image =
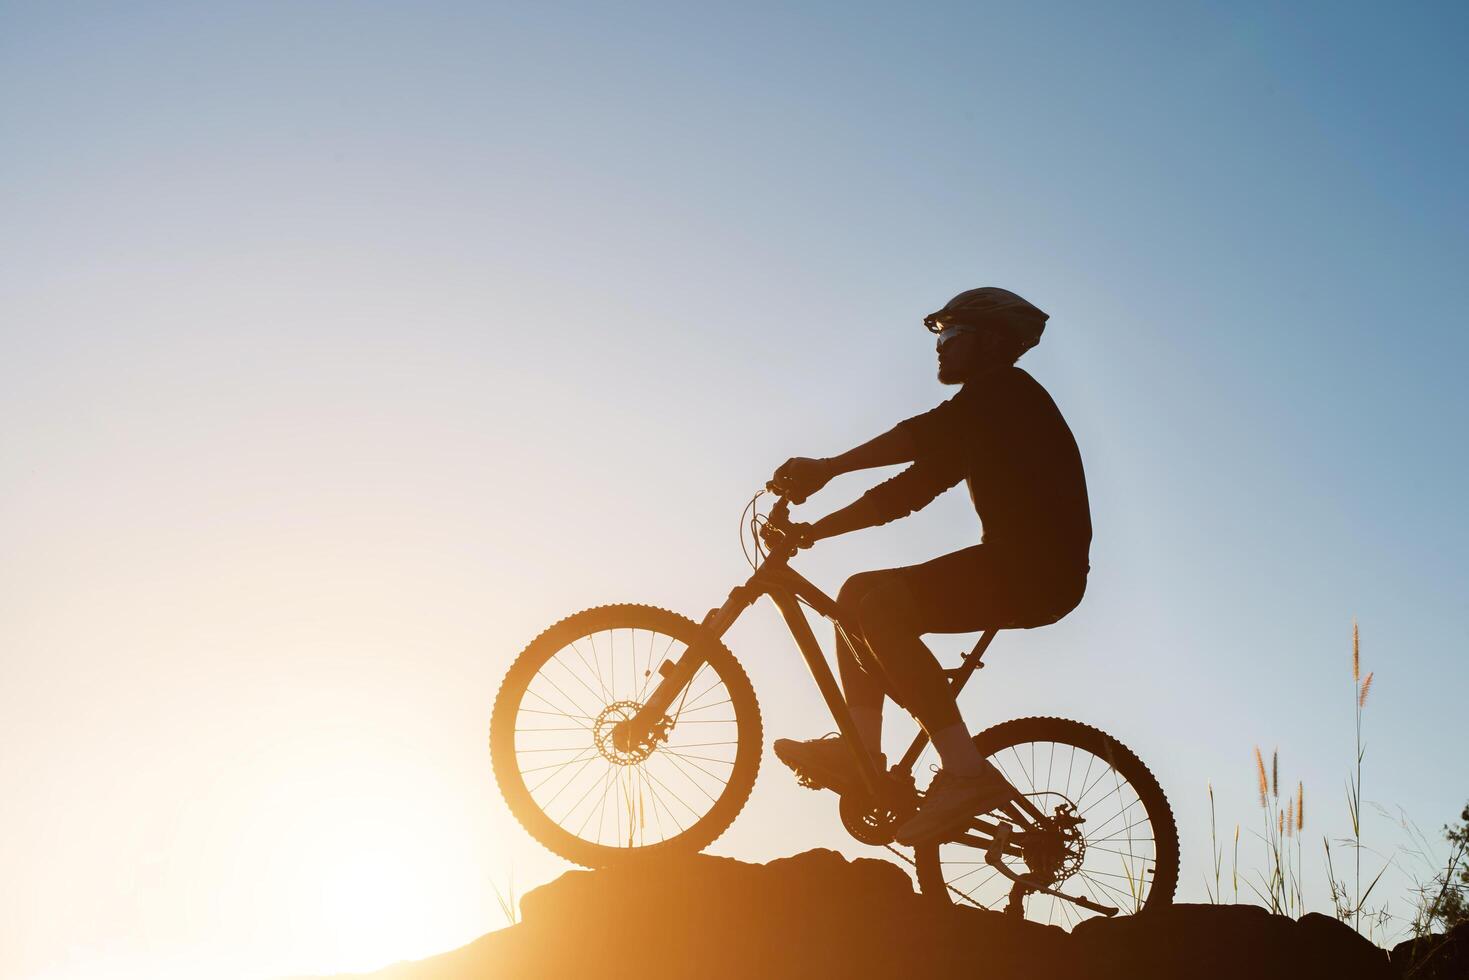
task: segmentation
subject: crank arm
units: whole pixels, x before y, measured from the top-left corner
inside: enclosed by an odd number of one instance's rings
[[[1011,826],[1007,823],[1002,823],[998,827],[990,846],[986,850],[985,862],[1013,882],[1031,891],[1047,894],[1073,903],[1081,907],[1108,917],[1116,916],[1120,909],[1099,904],[1082,897],[1064,893],[1028,875],[1018,875],[1007,867],[1002,861],[1002,853],[1011,835]]]

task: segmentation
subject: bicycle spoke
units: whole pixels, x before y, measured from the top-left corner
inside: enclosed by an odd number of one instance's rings
[[[1088,852],[1093,851],[1112,854],[1122,857],[1128,857],[1137,860],[1155,860],[1137,855],[1134,853],[1127,853],[1106,848],[1093,847],[1088,845]]]
[[[667,839],[668,836],[663,829],[662,822],[659,810],[660,802],[656,789],[650,783],[647,788],[653,804],[652,808],[659,835],[660,840]],[[640,779],[647,776],[639,765]]]
[[[579,757],[562,762],[539,766],[529,769],[524,769],[520,770],[521,775],[524,776],[534,772],[563,768],[581,761]],[[592,759],[596,754],[595,746],[583,751],[588,751],[592,754],[587,757]],[[544,784],[545,779],[534,787],[530,788],[532,792],[540,786]]]
[[[674,751],[670,749],[661,750],[680,759],[691,760],[699,760],[731,766],[735,765],[734,760],[727,760],[684,753]],[[715,776],[711,772],[710,776]]]
[[[1086,785],[1081,793],[1074,802],[1079,810],[1093,788],[1100,783],[1111,769],[1110,766],[1098,775],[1097,779],[1093,781],[1090,785]],[[1097,761],[1094,755],[1093,762]],[[1081,810],[1082,814],[1086,811]]]
[[[1079,812],[1078,816],[1083,816],[1103,801],[1114,795],[1120,795],[1122,786],[1120,785],[1105,795],[1099,798],[1090,805]],[[1122,812],[1135,803],[1140,802],[1140,800],[1135,800],[1124,807]],[[1121,784],[1125,786],[1131,784]]]
[[[544,672],[539,672],[533,680],[543,680],[559,693],[566,701],[572,705],[577,713],[582,716],[595,717],[588,714],[586,709],[574,698],[569,695]],[[542,695],[536,694],[549,704],[549,700]],[[527,693],[537,693],[528,686]]]
[[[672,798],[690,812],[697,820],[702,814],[691,806],[669,787],[650,770],[645,770],[651,779],[660,786],[664,788]]]
[[[1078,872],[1078,876],[1083,878],[1114,896],[1122,899],[1122,907],[1131,906],[1135,901],[1135,896],[1126,894],[1115,888],[1091,877],[1091,872],[1085,870]]]
[[[658,815],[660,805],[682,832],[682,826],[677,820],[672,811],[658,794],[656,780],[652,773],[647,770],[645,763],[639,763],[638,768],[642,777],[649,780],[648,789],[654,804],[655,819],[659,820],[661,825],[661,819]]]
[[[716,803],[716,798],[710,794],[702,785],[692,778],[678,761],[674,758],[670,757],[668,760],[674,767],[684,775],[685,779],[693,785],[708,798],[711,804]]]
[[[592,694],[594,699],[604,704],[610,703],[612,699],[602,679],[599,671],[594,671],[587,663],[580,650],[572,643],[552,657],[550,661],[559,663],[565,671],[571,674]],[[567,649],[571,650],[593,678],[597,681],[599,690],[593,690],[589,684],[578,674],[573,673],[559,658]]]
[[[1033,794],[1035,791],[1035,787],[1025,766],[1024,762],[1020,757],[1012,745],[1010,750],[1020,768],[1022,775],[1024,775]]]
[[[721,701],[716,702],[697,708],[685,709],[684,713],[691,713],[695,711],[701,711],[722,705],[732,703],[732,699],[726,699]]]
[[[651,653],[652,641],[650,638],[650,654],[649,665],[645,673],[646,675],[639,689],[635,698],[640,703],[644,701],[648,686],[652,683],[653,677],[662,675],[653,673],[653,659]],[[664,661],[668,659],[668,651],[676,641],[676,638],[670,637],[662,652],[658,655],[657,666],[661,666]]]
[[[722,679],[717,678],[714,682],[707,687],[691,700],[684,704],[679,713],[699,710],[696,706],[701,700],[716,689],[723,685]],[[689,685],[690,690],[693,686],[692,680]]]
[[[629,644],[630,648],[629,661],[629,668],[631,681],[629,689],[635,691],[639,685],[636,674],[637,667],[636,648],[637,650],[636,635],[636,627],[629,629]]]
[[[602,794],[598,797],[598,804],[589,809],[587,815],[574,833],[579,837],[582,831],[590,820],[592,815],[602,812],[605,805],[606,794],[610,788],[611,780],[614,774],[609,766],[609,771],[605,773],[599,782],[602,787]],[[600,825],[597,840],[600,841]],[[594,788],[598,784],[594,782]]]
[[[952,885],[971,875],[976,874],[988,869],[990,873],[985,879],[976,883],[972,883],[972,887],[976,889],[982,887],[994,878],[1000,875],[1000,872],[984,862],[978,862],[978,866],[969,871],[955,877],[947,879],[948,884]]]
[[[574,772],[569,780],[549,799],[540,805],[543,811],[548,810],[550,806],[554,801],[569,786],[574,782],[576,778],[582,772],[596,759],[595,754],[585,760],[579,768]],[[554,777],[554,773],[552,777],[547,777],[547,781]]]
[[[1138,880],[1138,876],[1129,877],[1123,874],[1119,874],[1112,872],[1101,871],[1094,869],[1087,869],[1085,873],[1089,876],[1100,875],[1106,877],[1118,878],[1123,880],[1134,881]]]
[[[606,685],[611,695],[611,700],[617,700],[616,680],[615,673],[611,668],[613,664],[609,656],[609,665],[608,680]],[[598,665],[598,671],[600,676],[600,653],[597,648],[595,634],[590,634],[585,637],[592,650],[593,662]]]
[[[676,760],[681,759],[694,769],[703,774],[716,783],[721,791],[727,780],[723,777],[707,769],[703,766],[692,760],[699,757],[690,756],[682,753],[666,751],[664,753],[668,760],[676,765]]]
[[[707,661],[700,664],[683,688],[680,694],[678,705],[673,714],[675,722],[680,718],[683,712],[689,693],[708,664]]]
[[[1144,807],[1144,814],[1141,820],[1136,821],[1121,828],[1106,837],[1093,837],[1088,834],[1089,843],[1110,840],[1119,835],[1127,832],[1132,827],[1149,821]],[[1090,833],[1095,833],[1105,828],[1121,816],[1128,813],[1139,801],[1135,801],[1127,807],[1120,809],[1105,821],[1091,828]]]
[[[545,714],[553,714],[560,717],[573,718],[585,718],[590,721],[594,720],[593,716],[586,715],[580,712],[580,708],[576,713],[567,712],[562,705],[557,704],[544,695],[527,685],[525,693],[536,698],[548,707],[556,710],[549,712],[538,712]],[[522,708],[522,711],[533,710]]]
[[[542,748],[534,749],[517,749],[517,755],[521,755],[535,753],[558,752],[577,751],[584,751],[587,746],[570,746],[568,747]]]
[[[978,907],[986,909],[992,909],[999,899],[994,902],[986,902],[976,896],[980,889],[991,882],[1000,873],[992,869],[993,873],[982,882],[974,886],[968,891],[956,888],[950,883],[945,883],[948,889],[962,896]]]
[[[569,819],[571,816],[590,793],[596,789],[600,780],[594,780],[583,793],[571,806],[556,822],[560,824]],[[549,815],[549,801],[547,805]]]
[[[595,721],[591,716],[569,714],[562,711],[556,711],[550,712],[522,707],[518,709],[518,714],[529,714],[544,715],[567,718],[583,718],[589,721]],[[578,726],[584,730],[590,730],[590,726]],[[527,693],[536,693],[528,690]],[[543,697],[541,701],[546,701]]]

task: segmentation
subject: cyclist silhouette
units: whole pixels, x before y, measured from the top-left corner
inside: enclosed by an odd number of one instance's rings
[[[940,755],[941,769],[918,811],[897,829],[896,840],[910,844],[939,833],[968,815],[1006,802],[1017,792],[982,757],[970,737],[940,664],[920,638],[925,633],[962,633],[998,628],[1031,628],[1056,622],[1078,605],[1085,591],[1092,531],[1082,461],[1071,430],[1045,389],[1015,362],[1040,339],[1048,315],[1009,290],[987,287],[964,291],[922,322],[937,336],[938,381],[962,388],[934,409],[901,422],[882,435],[832,458],[793,457],[775,471],[773,483],[794,495],[809,496],[841,473],[900,463],[913,464],[848,505],[811,524],[795,525],[800,545],[885,523],[919,510],[964,479],[983,527],[981,543],[918,565],[856,573],[841,588],[837,601],[856,621],[861,632],[850,649],[838,629],[836,648],[842,686],[862,741],[884,769],[881,734],[883,702],[888,695],[918,719]],[[839,736],[801,741],[778,739],[773,746],[780,760],[818,785],[844,792],[859,780],[852,754]]]

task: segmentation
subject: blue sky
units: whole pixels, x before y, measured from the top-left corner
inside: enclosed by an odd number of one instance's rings
[[[1365,666],[1378,672],[1367,716],[1366,796],[1434,831],[1469,798],[1469,765],[1448,734],[1468,688],[1465,319],[1458,306],[1466,254],[1465,10],[1454,4],[621,5],[312,3],[73,5],[0,3],[0,667],[0,768],[14,804],[0,814],[7,897],[0,901],[0,976],[75,977],[345,969],[448,948],[498,923],[490,880],[527,887],[563,869],[516,828],[489,781],[483,741],[491,697],[512,655],[552,619],[602,601],[645,600],[698,616],[741,577],[735,520],[746,498],[790,454],[833,455],[944,398],[919,318],[965,287],[1005,285],[1052,314],[1044,343],[1023,361],[1068,415],[1087,463],[1096,532],[1088,599],[1060,625],[999,639],[964,709],[976,726],[1023,714],[1069,714],[1113,731],[1155,766],[1184,831],[1183,898],[1200,899],[1208,845],[1206,779],[1219,791],[1221,824],[1255,822],[1250,749],[1275,747],[1313,801],[1309,840],[1346,833],[1342,789],[1351,756],[1350,626],[1361,620]],[[823,545],[800,566],[832,592],[851,571],[921,560],[977,540],[973,513],[957,490],[910,520]],[[715,850],[760,859],[845,842],[828,801],[795,788],[769,755],[750,808]],[[821,735],[820,703],[768,608],[729,638],[753,675],[772,735]],[[844,476],[804,511],[817,517],[885,474]],[[1308,900],[1325,910],[1324,874],[1307,851]],[[1403,837],[1391,819],[1368,826],[1384,853]],[[427,912],[394,905],[408,892],[441,896]]]

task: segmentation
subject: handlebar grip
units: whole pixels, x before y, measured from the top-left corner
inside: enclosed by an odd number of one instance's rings
[[[792,504],[797,505],[803,504],[807,499],[805,495],[800,495],[789,492],[783,489],[772,480],[767,483],[767,490],[784,498]]]

